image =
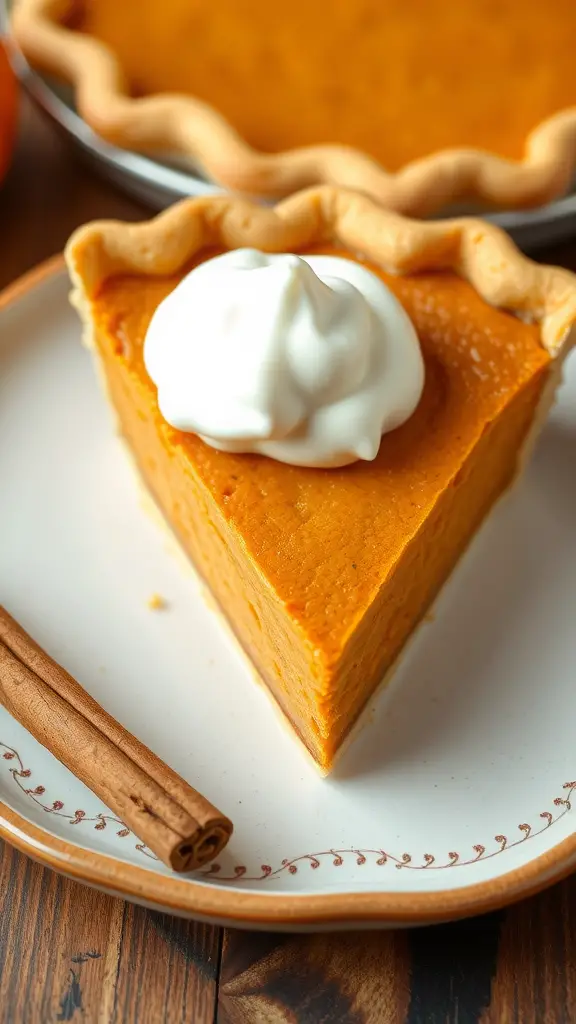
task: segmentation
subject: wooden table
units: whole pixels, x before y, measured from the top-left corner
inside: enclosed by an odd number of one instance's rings
[[[238,932],[198,925],[139,908],[80,886],[38,866],[6,846],[0,847],[0,1024],[42,1024],[64,1020],[92,1024],[180,1024],[402,1024],[562,1024],[576,1022],[576,876],[533,899],[502,912],[466,922],[424,930],[313,936],[286,936]],[[43,258],[59,250],[74,227],[92,217],[113,216],[136,219],[147,212],[102,183],[78,163],[64,141],[25,104],[19,148],[9,179],[0,191],[0,287]],[[546,259],[576,265],[576,243],[546,254]]]

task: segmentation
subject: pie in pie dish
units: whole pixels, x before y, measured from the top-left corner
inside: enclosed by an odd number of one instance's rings
[[[137,4],[111,0],[20,0],[13,15],[13,31],[24,53],[35,64],[74,82],[80,114],[103,137],[128,148],[180,152],[192,157],[211,179],[233,190],[278,198],[314,184],[324,183],[359,190],[400,213],[427,215],[455,199],[474,197],[500,209],[538,206],[564,193],[571,185],[576,164],[576,79],[573,72],[573,41],[576,30],[576,6],[572,0],[469,0],[404,3],[399,0],[295,0],[279,9],[267,0],[138,0]]]
[[[212,593],[257,672],[322,770],[329,771],[341,744],[381,680],[389,673],[406,643],[490,509],[514,479],[554,396],[563,360],[575,338],[576,278],[568,271],[539,266],[522,256],[500,230],[472,218],[420,224],[383,210],[365,197],[325,187],[298,193],[271,211],[228,196],[186,200],[142,226],[100,221],[78,229],[67,246],[67,261],[88,342],[97,357],[122,434],[154,499]],[[156,389],[146,370],[143,349],[153,315],[183,280],[192,280],[216,255],[248,246],[263,252],[335,255],[372,272],[400,302],[417,333],[425,367],[424,389],[413,414],[400,426],[384,434],[375,459],[327,469],[290,465],[264,455],[215,450],[195,434],[170,426],[159,409]],[[194,335],[194,311],[191,307],[187,336]]]

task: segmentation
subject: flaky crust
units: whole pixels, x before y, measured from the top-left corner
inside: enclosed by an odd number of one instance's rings
[[[383,209],[366,197],[328,186],[299,192],[270,210],[236,197],[212,196],[182,201],[148,222],[135,224],[107,221],[95,222],[77,230],[68,242],[66,257],[73,281],[81,297],[90,301],[108,278],[125,272],[154,276],[175,273],[199,251],[208,247],[232,248],[253,247],[272,252],[303,251],[316,243],[331,242],[363,255],[394,274],[436,269],[451,269],[467,279],[486,302],[540,325],[542,344],[553,357],[563,355],[576,336],[576,276],[567,270],[540,265],[523,256],[503,231],[482,221],[469,218],[422,223]]]
[[[386,208],[414,215],[429,215],[457,198],[475,198],[498,208],[526,208],[543,204],[568,191],[576,166],[576,107],[564,110],[536,126],[526,140],[523,159],[516,162],[491,153],[470,149],[442,150],[404,166],[398,173],[390,173],[367,155],[350,147],[323,145],[296,149],[269,155],[253,149],[216,110],[196,98],[179,94],[160,94],[143,98],[130,98],[124,72],[116,55],[98,40],[67,29],[62,23],[81,0],[19,0],[12,19],[14,36],[30,61],[62,76],[75,85],[78,109],[86,121],[107,140],[134,150],[171,150],[190,156],[213,181],[236,191],[277,198],[318,183],[337,185],[369,195]]]

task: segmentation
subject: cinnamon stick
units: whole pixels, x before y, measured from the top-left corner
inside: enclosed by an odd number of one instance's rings
[[[0,702],[28,731],[93,792],[167,865],[177,872],[193,871],[218,855],[228,842],[233,830],[232,822],[110,716],[73,678],[46,653],[0,605]]]

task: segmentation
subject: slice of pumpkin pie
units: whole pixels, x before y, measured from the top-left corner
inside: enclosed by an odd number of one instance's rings
[[[420,224],[381,210],[366,198],[327,188],[297,194],[271,211],[228,196],[187,200],[144,225],[98,222],[77,230],[66,248],[75,299],[123,434],[158,506],[213,594],[258,673],[321,769],[327,770],[361,710],[389,670],[494,503],[513,481],[553,398],[563,359],[574,340],[576,278],[568,271],[539,266],[524,258],[500,230],[473,219]]]

